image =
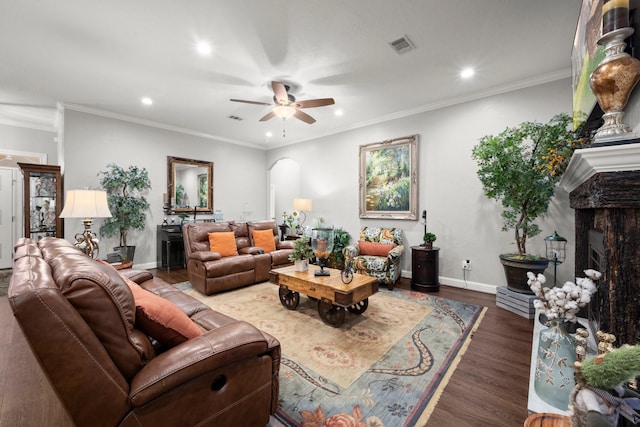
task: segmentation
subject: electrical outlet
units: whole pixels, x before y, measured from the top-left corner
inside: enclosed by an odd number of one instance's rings
[[[471,270],[471,264],[469,259],[463,259],[462,262],[462,269],[465,270]]]

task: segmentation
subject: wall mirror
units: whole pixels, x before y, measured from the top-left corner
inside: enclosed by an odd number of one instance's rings
[[[197,210],[198,212],[209,213],[213,212],[213,162],[202,161],[177,157],[167,156],[167,180],[168,184],[167,191],[169,195],[170,210],[177,213]]]

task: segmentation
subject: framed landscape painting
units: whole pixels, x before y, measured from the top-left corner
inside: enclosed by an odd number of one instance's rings
[[[359,179],[360,195],[360,218],[396,219],[417,220],[418,174],[417,167],[418,135],[399,138],[360,146],[360,175]]]

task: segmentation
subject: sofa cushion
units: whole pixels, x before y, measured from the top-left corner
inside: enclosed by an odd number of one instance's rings
[[[210,247],[210,251],[214,252],[218,252],[222,257],[233,256],[237,256],[238,254],[234,232],[230,232],[216,232],[208,234]]]
[[[254,245],[263,249],[265,253],[272,252],[276,250],[275,242],[273,232],[271,229],[266,230],[252,230],[252,236]]]
[[[370,242],[359,240],[358,244],[361,256],[362,255],[379,256],[384,257],[388,256],[388,253],[394,248],[395,244],[390,244]]]
[[[137,328],[162,344],[166,346],[172,347],[190,339],[202,335],[202,331],[198,327],[190,318],[173,303],[143,288],[139,285],[126,277],[122,276],[133,293],[136,309],[136,318],[135,323]]]

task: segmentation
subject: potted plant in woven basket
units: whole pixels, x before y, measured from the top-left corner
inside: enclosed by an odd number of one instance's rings
[[[527,271],[542,273],[548,265],[548,260],[538,255],[527,253],[526,244],[528,239],[539,234],[542,230],[533,221],[546,214],[556,186],[567,166],[573,151],[586,145],[587,141],[578,137],[578,132],[568,129],[573,120],[567,114],[561,113],[554,116],[545,124],[534,122],[524,122],[514,127],[507,128],[499,134],[484,136],[472,150],[472,157],[477,161],[478,167],[477,173],[487,197],[494,199],[502,204],[503,231],[513,230],[517,252],[501,254],[500,259],[504,267],[509,289],[520,293],[531,293],[527,283]]]

